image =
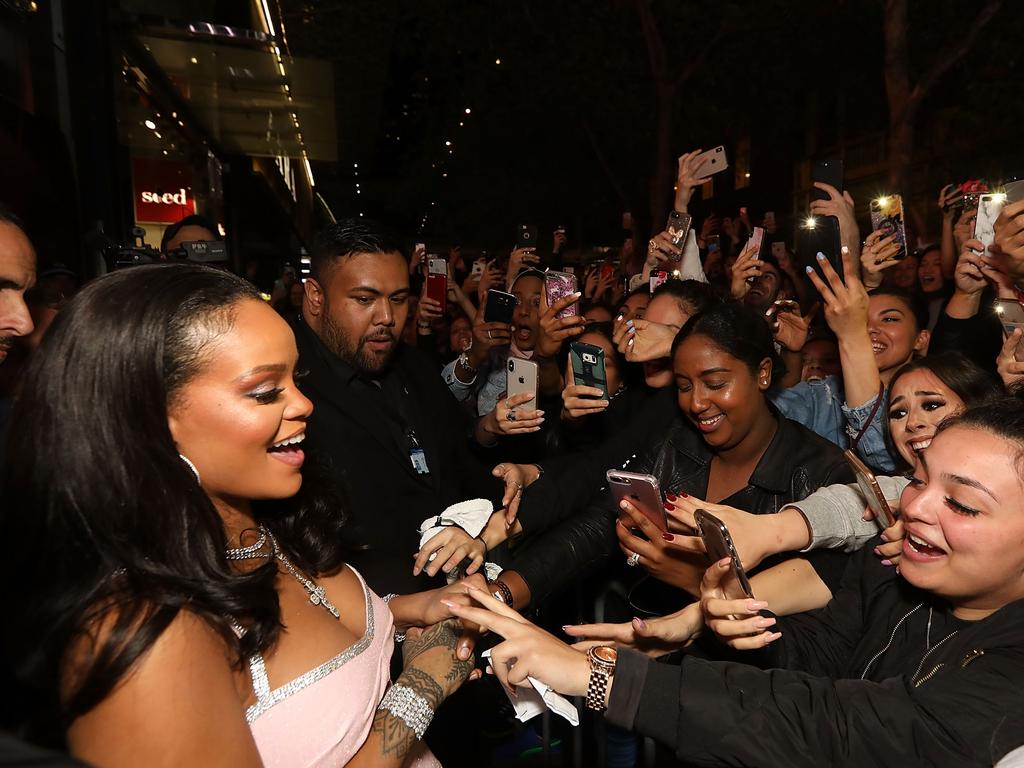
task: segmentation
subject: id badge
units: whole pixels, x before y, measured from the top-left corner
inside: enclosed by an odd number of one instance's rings
[[[429,474],[429,470],[423,449],[419,447],[410,448],[410,459],[413,467],[417,474],[424,475]]]

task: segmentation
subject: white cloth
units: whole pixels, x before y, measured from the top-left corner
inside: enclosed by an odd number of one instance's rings
[[[474,538],[480,535],[494,511],[492,502],[485,499],[471,499],[449,506],[440,516],[427,518],[418,529],[421,534],[420,549],[432,538],[454,524]],[[501,566],[487,561],[484,565],[484,575],[489,581],[498,577],[502,570]],[[461,569],[455,569],[447,576],[449,584],[455,581],[461,576]],[[429,556],[429,561],[433,561],[436,556],[436,551]]]
[[[579,726],[579,714],[577,708],[566,699],[548,686],[532,677],[528,677],[531,688],[519,687],[514,698],[506,692],[515,711],[518,720],[525,722],[542,713],[545,707],[567,720],[573,726]],[[491,649],[487,649],[481,654],[482,658],[491,659]]]

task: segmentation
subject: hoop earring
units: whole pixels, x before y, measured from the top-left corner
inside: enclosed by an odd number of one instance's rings
[[[197,483],[201,485],[201,481],[200,474],[197,469],[193,462],[184,455],[179,453],[179,457],[195,476]]]

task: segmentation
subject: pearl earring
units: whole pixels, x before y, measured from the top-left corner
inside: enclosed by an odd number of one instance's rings
[[[179,457],[191,471],[194,475],[196,479],[197,483],[201,485],[201,481],[200,474],[197,469],[193,462],[184,455],[179,453]]]

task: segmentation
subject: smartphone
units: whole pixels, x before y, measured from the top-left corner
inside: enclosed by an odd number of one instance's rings
[[[1005,197],[1005,201],[1004,205],[1010,205],[1024,199],[1024,180],[1018,179],[1005,184],[1003,190]]]
[[[478,259],[474,261],[471,272],[471,276],[476,278],[480,278],[482,276],[486,266],[486,261],[483,259]]]
[[[533,225],[522,224],[518,226],[517,231],[515,248],[536,248],[537,244],[537,227]]]
[[[648,474],[642,474],[613,469],[607,471],[606,478],[618,510],[620,501],[627,500],[639,510],[661,531],[667,532],[668,524],[662,496],[657,478]]]
[[[515,408],[527,411],[536,410],[537,404],[538,364],[532,361],[515,358],[509,358],[507,365],[506,384],[506,396],[511,397],[517,394],[530,393],[533,398]]]
[[[725,524],[719,519],[704,509],[696,509],[695,518],[698,532],[704,544],[706,552],[712,563],[716,562],[726,557],[731,558],[733,571],[742,590],[749,599],[754,597],[749,580],[742,565],[730,534]]]
[[[578,385],[598,388],[602,390],[601,399],[609,399],[604,352],[602,348],[595,345],[575,341],[570,343],[570,358],[574,382]]]
[[[765,231],[763,228],[755,226],[748,240],[748,248],[753,248],[753,260],[761,260],[761,250]],[[758,278],[754,277],[750,277],[746,279],[748,283],[753,283]]]
[[[566,296],[575,293],[577,289],[576,275],[570,273],[548,270],[545,274],[545,290],[547,303],[549,307]],[[577,316],[579,311],[579,305],[577,301],[556,313],[556,318],[572,317]]]
[[[848,449],[844,451],[845,458],[855,474],[857,484],[869,507],[874,514],[876,520],[882,529],[891,527],[895,522],[895,515],[881,491],[874,474],[852,450]]]
[[[708,176],[721,172],[729,167],[725,147],[721,145],[710,150],[701,153],[694,159],[693,168],[697,169],[702,178]]]
[[[831,156],[823,159],[815,163],[812,170],[812,182],[819,182],[831,185],[842,194],[844,187],[844,170],[842,158],[838,156]],[[830,200],[828,193],[812,185],[811,200]]]
[[[428,271],[426,287],[426,296],[440,303],[442,312],[446,312],[446,305],[448,282],[448,267],[446,259],[432,256],[428,258]]]
[[[661,285],[665,283],[669,278],[669,273],[666,271],[657,271],[652,273],[649,279],[649,290],[651,294]]]
[[[1014,299],[996,299],[994,305],[995,311],[1002,325],[1006,337],[1010,336],[1015,329],[1024,327],[1024,305]],[[1024,362],[1024,337],[1015,349],[1015,359],[1019,362]]]
[[[487,293],[484,317],[486,323],[497,322],[511,324],[517,301],[515,296],[506,292],[490,288]]]
[[[778,261],[785,259],[787,254],[786,247],[786,243],[782,241],[771,242],[771,255]]]
[[[885,233],[885,237],[895,234],[894,242],[900,248],[891,260],[898,261],[905,259],[908,255],[906,240],[903,205],[901,195],[896,194],[881,197],[871,200],[869,204],[872,228],[874,232],[880,230]]]
[[[600,276],[605,280],[609,280],[613,278],[615,273],[615,265],[608,263],[602,264]]]
[[[707,238],[707,250],[708,254],[716,252],[720,250],[720,235],[713,235]]]
[[[686,238],[688,234],[692,221],[691,214],[672,211],[669,215],[666,229],[670,237],[673,244],[679,247],[684,247]],[[677,255],[669,253],[669,258],[673,261],[680,261],[683,254]]]
[[[975,224],[974,237],[984,244],[986,253],[994,241],[995,236],[994,225],[1006,201],[1006,193],[986,193],[979,196],[978,212]]]

